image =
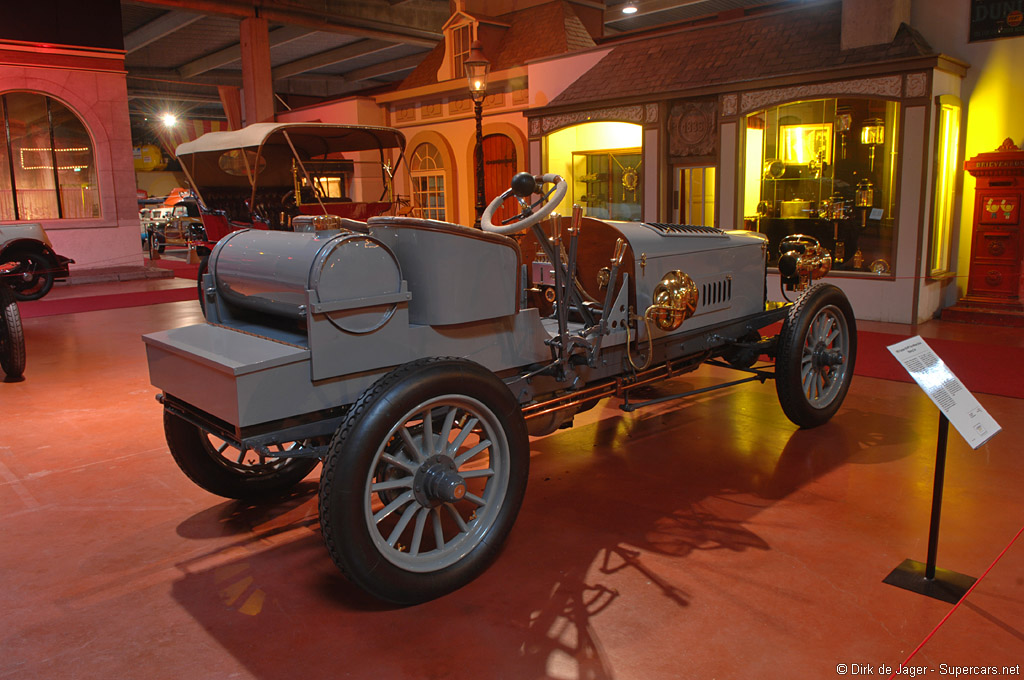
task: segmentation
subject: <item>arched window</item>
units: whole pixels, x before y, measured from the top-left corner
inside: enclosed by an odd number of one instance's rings
[[[92,141],[84,124],[72,110],[57,100],[39,93],[17,91],[0,94],[0,192],[0,220],[78,219],[100,217],[100,207]]]
[[[422,143],[415,148],[410,164],[410,170],[413,185],[412,196],[416,216],[431,219],[446,220],[445,192],[445,173],[443,157],[436,147],[429,143]]]

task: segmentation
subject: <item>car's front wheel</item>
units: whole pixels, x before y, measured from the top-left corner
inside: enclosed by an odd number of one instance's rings
[[[0,366],[8,379],[15,380],[20,378],[24,373],[26,357],[23,329],[19,310],[13,292],[5,285],[0,282]]]
[[[845,397],[853,375],[857,348],[856,324],[851,305],[843,292],[831,284],[821,284],[806,290],[791,308],[783,324],[779,338],[776,360],[776,387],[780,403],[787,417],[801,427],[814,427],[827,421],[835,414]]]
[[[420,359],[393,370],[364,392],[333,439],[321,473],[320,520],[326,545],[334,561],[354,583],[378,598],[405,605],[426,601],[453,591],[479,576],[496,556],[514,522],[524,495],[529,463],[528,433],[518,404],[506,386],[487,369],[461,358]]]

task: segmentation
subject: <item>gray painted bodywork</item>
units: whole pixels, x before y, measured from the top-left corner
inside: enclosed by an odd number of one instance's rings
[[[633,248],[635,279],[620,276],[597,360],[567,363],[568,373],[535,375],[555,357],[550,343],[558,328],[534,308],[518,309],[522,286],[517,245],[510,239],[428,219],[372,217],[364,234],[347,230],[312,233],[242,231],[222,240],[211,255],[204,283],[207,323],[145,335],[152,383],[188,409],[211,416],[240,441],[253,429],[274,429],[279,423],[314,419],[342,410],[391,368],[425,356],[458,356],[473,360],[502,377],[522,404],[630,372],[626,354],[628,302],[633,285],[641,315],[660,279],[672,269],[687,272],[702,292],[696,314],[671,334],[655,329],[650,339],[642,321],[633,332],[633,355],[647,347],[657,362],[709,351],[781,317],[776,311],[765,312],[765,241],[757,235],[709,230],[673,233],[640,223],[609,222]],[[586,332],[577,322],[574,332]]]

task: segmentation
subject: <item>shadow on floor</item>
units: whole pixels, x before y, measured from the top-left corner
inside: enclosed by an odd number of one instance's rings
[[[323,547],[316,518],[315,486],[307,480],[282,502],[265,507],[222,502],[182,522],[178,534],[199,540],[230,535],[238,540],[180,566],[187,575],[173,585],[173,597],[256,677],[271,680],[293,678],[299,662],[306,677],[447,678],[487,669],[486,677],[611,679],[614,673],[593,625],[605,611],[620,605],[640,611],[653,599],[684,611],[694,598],[680,576],[699,577],[701,567],[686,562],[694,553],[768,551],[773,547],[747,526],[763,510],[847,462],[865,464],[892,459],[912,435],[899,417],[843,410],[832,422],[813,430],[797,430],[781,417],[777,427],[750,427],[751,415],[768,407],[775,394],[757,391],[748,407],[722,412],[714,396],[623,417],[612,403],[602,402],[593,422],[532,441],[530,488],[511,537],[496,563],[477,580],[450,596],[403,610],[379,603],[352,586],[334,566]],[[626,592],[614,584],[626,580],[644,584],[643,588]],[[685,435],[696,420],[706,423],[692,439]]]

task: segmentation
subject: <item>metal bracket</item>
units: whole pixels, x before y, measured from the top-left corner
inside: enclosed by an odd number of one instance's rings
[[[657,398],[635,403],[629,403],[627,390],[624,396],[623,401],[619,408],[626,412],[631,412],[644,407],[729,387],[754,381],[758,381],[763,384],[766,380],[775,378],[775,373],[753,368],[749,369],[736,368],[720,362],[708,361],[704,363],[754,374],[748,377],[715,385]]]

